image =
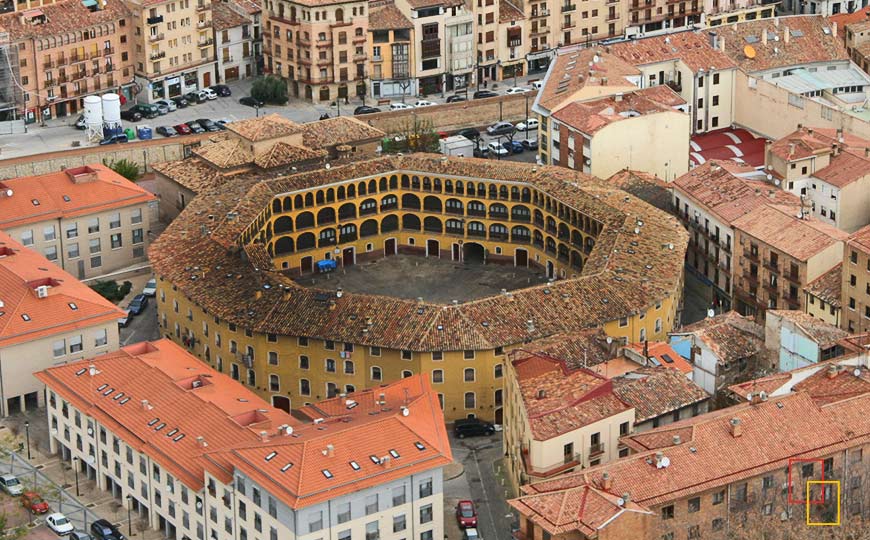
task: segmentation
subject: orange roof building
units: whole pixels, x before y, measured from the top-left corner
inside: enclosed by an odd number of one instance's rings
[[[51,261],[80,279],[95,277],[145,261],[152,221],[157,219],[157,197],[100,163],[40,175],[0,180],[0,228],[25,246],[37,251]]]
[[[117,307],[34,251],[25,248],[0,230],[0,397],[0,413],[4,416],[16,411],[35,408],[42,403],[43,397],[40,384],[33,376],[34,372],[58,363],[71,361],[117,349],[118,345],[118,332],[117,319],[123,314]]]
[[[243,384],[206,366],[177,344],[166,339],[140,343],[86,361],[49,368],[36,375],[47,387],[49,419],[57,430],[51,440],[52,451],[64,447],[64,455],[77,457],[94,470],[103,489],[115,487],[148,509],[153,528],[163,520],[191,539],[209,516],[252,531],[271,527],[279,538],[296,538],[296,522],[308,533],[330,528],[330,510],[338,515],[342,527],[362,535],[370,521],[372,505],[377,506],[379,528],[405,523],[420,533],[431,531],[433,539],[443,536],[441,469],[453,460],[438,399],[423,376],[410,377],[376,389],[359,392],[308,405],[292,416],[264,401]],[[107,453],[117,454],[115,469],[89,458],[87,444],[80,450],[66,436],[96,439],[98,432]],[[175,513],[155,501],[161,498],[171,500]],[[129,477],[134,478],[135,489],[128,488]]]

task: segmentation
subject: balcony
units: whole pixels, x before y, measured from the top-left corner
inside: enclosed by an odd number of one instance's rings
[[[757,262],[759,261],[759,256],[757,251],[754,252],[750,250],[744,250],[743,253],[744,257],[750,260]]]
[[[782,295],[783,300],[787,302],[791,308],[798,309],[800,306],[800,301],[798,297],[789,295],[786,291]]]
[[[44,70],[45,69],[50,69],[56,67],[56,65],[52,60],[48,59],[44,61],[42,65]]]
[[[82,79],[88,76],[87,70],[80,70],[71,76],[71,80],[73,81]]]
[[[616,21],[620,18],[620,14],[613,12],[615,13],[609,13],[605,19],[607,22]]]
[[[533,10],[531,16],[533,18],[549,17],[550,13],[548,9],[542,9],[540,10]]]
[[[200,39],[198,42],[198,47],[202,48],[203,47],[207,47],[213,45],[214,41],[214,39],[209,37],[210,38]]]
[[[157,15],[159,16],[150,17],[146,19],[146,21],[148,25],[153,25],[157,24],[162,23],[164,19],[162,15]]]
[[[165,57],[166,55],[165,51],[159,51],[157,52],[152,53],[149,55],[149,59],[153,61],[161,59]]]
[[[771,297],[776,297],[778,293],[778,282],[774,282],[772,283],[768,281],[766,281],[763,286],[764,289],[770,292]]]
[[[210,8],[210,4],[206,3],[198,3],[196,7],[196,11],[199,12],[208,10]]]
[[[533,27],[530,32],[530,35],[534,36],[537,35],[545,34],[549,34],[549,28],[544,25],[539,26],[541,27],[535,28]]]
[[[574,11],[576,10],[576,5],[574,4],[565,4],[561,6],[561,11],[562,13]]]
[[[563,22],[561,25],[561,29],[568,29],[573,28],[576,26],[576,22],[572,21],[568,21],[570,22]]]
[[[149,36],[149,41],[153,43],[153,42],[157,42],[162,40],[166,37],[165,36],[163,33],[155,34]]]
[[[596,456],[604,453],[604,443],[591,444],[589,448],[589,453],[590,457]]]
[[[510,37],[507,41],[507,45],[509,48],[516,47],[520,47],[522,43],[522,42],[521,38],[510,39]]]
[[[744,271],[743,277],[751,284],[757,284],[758,282],[758,274],[753,274],[748,271]]]
[[[212,21],[210,20],[203,20],[197,22],[197,29],[201,29],[212,26]]]
[[[115,49],[112,47],[107,47],[109,48],[104,48],[102,52],[103,56],[109,56],[115,53]]]
[[[421,45],[421,55],[423,59],[438,57],[441,55],[441,40],[438,38],[430,38],[422,40]]]
[[[763,267],[765,268],[772,273],[777,274],[780,272],[780,268],[776,262],[772,262],[769,260],[765,260],[763,263]]]
[[[582,456],[579,454],[568,455],[564,456],[562,460],[554,464],[547,466],[534,465],[530,462],[530,458],[527,451],[523,449],[522,454],[523,465],[528,475],[542,478],[554,476],[568,469],[582,464]]]

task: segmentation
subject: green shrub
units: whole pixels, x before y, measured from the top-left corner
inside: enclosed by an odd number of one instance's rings
[[[115,281],[99,281],[90,286],[92,289],[105,298],[113,302],[120,302],[129,293],[132,287],[132,283],[128,281],[124,281],[120,287]]]
[[[280,105],[285,104],[289,99],[285,82],[280,77],[271,76],[258,78],[254,82],[251,89],[251,96],[265,103]]]
[[[140,177],[140,168],[136,163],[127,159],[122,159],[108,163],[104,158],[103,163],[115,172],[127,179],[134,182]]]

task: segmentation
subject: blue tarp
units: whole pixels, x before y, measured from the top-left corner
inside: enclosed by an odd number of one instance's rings
[[[329,259],[325,259],[327,260],[322,260],[317,262],[318,271],[322,273],[334,270],[337,268],[337,264],[335,260]]]

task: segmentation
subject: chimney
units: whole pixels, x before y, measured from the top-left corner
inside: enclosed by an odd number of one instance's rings
[[[537,398],[540,399],[546,398],[546,390],[544,389],[539,389],[537,393]]]
[[[623,93],[619,92],[620,93],[616,93],[614,98],[616,102],[620,102],[623,101]]]
[[[197,443],[200,448],[206,448],[208,445],[203,436],[197,436],[196,439]]]
[[[282,299],[285,301],[289,301],[291,298],[292,294],[290,288],[288,287],[289,288],[285,288],[282,295]]]
[[[844,142],[843,132],[843,128],[838,128],[836,132],[837,138],[837,142],[842,143]]]
[[[785,44],[788,44],[790,40],[790,31],[787,25],[784,29],[783,39]]]
[[[835,22],[833,22],[831,27],[832,35],[835,38],[837,38],[837,23]]]
[[[629,492],[625,492],[624,494],[623,492],[622,498],[625,504],[627,505],[630,501],[630,494]]]
[[[870,158],[870,147],[865,147],[864,152],[866,158]]]
[[[741,423],[740,419],[735,417],[730,420],[730,432],[733,437],[740,437],[742,434],[742,430]]]
[[[268,442],[269,438],[268,433],[267,431],[261,431],[259,432],[260,440],[263,442]]]
[[[761,33],[761,38],[762,44],[766,46],[768,42],[768,37],[767,30],[763,29]]]
[[[811,136],[814,134],[814,129],[810,127],[808,127],[807,130],[807,134]]]
[[[718,39],[718,47],[720,51],[725,52],[725,40],[724,36],[719,36]]]
[[[142,399],[141,402],[142,409],[147,411],[152,409],[148,400],[146,399]]]
[[[330,444],[327,444],[326,449],[326,456],[330,457],[334,457],[334,445]]]
[[[832,143],[831,147],[831,151],[833,156],[838,156],[839,154],[839,144],[835,142],[836,143]]]
[[[659,451],[655,453],[655,463],[657,464],[661,463],[661,462],[664,457],[664,455],[662,451]]]
[[[827,367],[829,368],[828,369],[826,375],[828,379],[832,379],[836,377],[837,376],[839,371],[837,365],[833,364],[832,364]]]
[[[257,290],[255,293],[255,299],[259,299],[258,300],[262,298],[262,292],[261,290]]]
[[[682,444],[681,443],[681,439],[680,435],[674,435],[672,441],[674,446]]]
[[[381,464],[383,465],[385,469],[390,469],[391,467],[391,457],[389,456],[384,456],[381,460]]]
[[[774,23],[775,27],[779,28],[779,17],[774,17]]]
[[[613,485],[612,478],[610,473],[605,471],[602,476],[602,489],[609,492],[612,488],[612,483]]]
[[[790,143],[789,146],[789,157],[790,157],[794,154],[796,146],[796,144],[794,143]]]

